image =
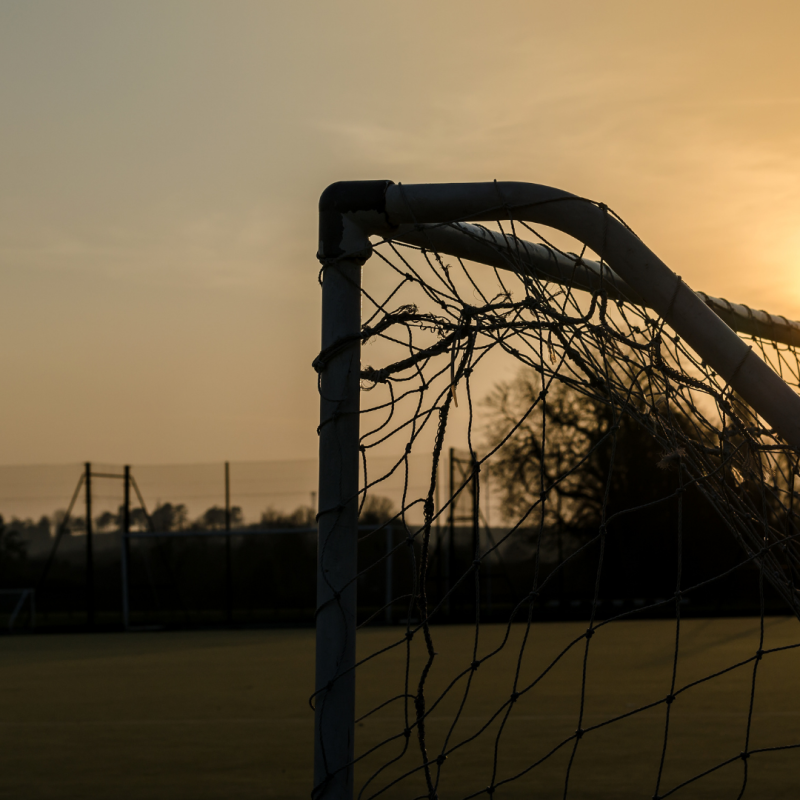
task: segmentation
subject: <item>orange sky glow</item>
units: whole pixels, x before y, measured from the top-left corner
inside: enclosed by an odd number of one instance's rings
[[[88,461],[150,463],[307,458],[315,456],[318,397],[311,363],[319,347],[319,296],[316,255],[317,196],[333,180],[386,178],[399,182],[516,180],[550,184],[609,204],[692,288],[800,319],[800,56],[796,42],[800,5],[786,2],[498,2],[411,0],[402,4],[343,1],[71,0],[6,0],[0,4],[0,254],[2,406],[0,464],[26,464]]]

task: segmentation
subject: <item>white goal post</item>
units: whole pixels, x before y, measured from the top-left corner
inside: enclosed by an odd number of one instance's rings
[[[0,595],[4,595],[13,598],[17,598],[13,608],[10,612],[7,627],[9,631],[13,630],[16,621],[22,612],[27,601],[29,610],[28,627],[32,630],[35,626],[35,617],[36,611],[35,592],[35,588],[21,588],[19,589],[4,589],[0,590]]]
[[[547,186],[513,182],[399,185],[386,180],[333,183],[320,197],[319,259],[322,265],[322,353],[315,365],[320,373],[319,486],[315,709],[315,797],[348,800],[353,796],[357,543],[360,450],[359,440],[361,317],[361,270],[372,251],[370,236],[401,242],[504,269],[528,270],[542,280],[561,282],[653,309],[686,344],[795,451],[800,449],[800,396],[736,334],[735,330],[796,345],[800,342],[800,324],[693,291],[605,206]],[[601,258],[599,262],[560,253],[546,245],[530,243],[517,235],[493,232],[474,223],[520,220],[557,229],[585,244]]]

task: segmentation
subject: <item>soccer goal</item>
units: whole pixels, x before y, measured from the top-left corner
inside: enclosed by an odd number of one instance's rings
[[[19,589],[0,589],[0,598],[7,598],[11,601],[11,605],[8,611],[8,618],[7,627],[8,631],[13,631],[17,620],[25,616],[25,609],[27,605],[27,626],[32,630],[35,626],[35,615],[36,611],[35,592],[35,588],[23,588]]]
[[[695,291],[668,267],[605,205],[545,186],[520,183],[401,185],[378,181],[333,184],[319,200],[323,346],[315,361],[321,398],[314,797],[318,798],[767,797],[796,786],[800,738],[800,643],[798,581],[798,460],[800,452],[800,324]],[[380,626],[383,614],[359,612],[356,591],[383,579],[393,555],[392,606],[405,608],[402,625]],[[399,474],[406,487],[399,502],[365,530],[363,510]],[[442,532],[450,524],[446,570],[442,568]],[[472,518],[461,537],[454,519]],[[491,605],[486,604],[488,572],[492,573]],[[450,451],[450,480],[440,479]],[[427,489],[417,487],[421,462]],[[464,454],[453,470],[453,448]],[[481,490],[491,475],[491,498]]]

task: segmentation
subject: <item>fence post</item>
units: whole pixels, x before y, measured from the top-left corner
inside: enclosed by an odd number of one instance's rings
[[[448,510],[448,535],[445,562],[445,586],[446,598],[443,609],[446,616],[450,617],[453,600],[451,593],[452,578],[455,572],[455,514],[456,506],[454,465],[455,459],[454,448],[450,447],[448,453],[449,468],[448,477],[448,498],[450,504]]]
[[[130,542],[129,538],[130,526],[130,465],[124,465],[124,497],[122,513],[121,558],[122,600],[122,609],[123,629],[127,631],[130,625],[129,614],[129,566]]]
[[[472,511],[472,557],[474,561],[479,562],[480,558],[480,522],[479,493],[480,489],[479,482],[479,463],[474,454],[471,460],[472,473],[471,477]],[[476,568],[475,614],[477,619],[480,613],[481,601],[481,583],[480,579],[481,568],[479,564]]]
[[[85,502],[86,534],[86,600],[87,626],[91,629],[94,625],[95,612],[94,603],[94,581],[92,512],[91,475],[91,462],[85,462]]]
[[[443,546],[443,530],[441,522],[440,478],[439,467],[437,464],[437,469],[434,498],[435,508],[436,526],[435,530],[436,534],[435,554],[436,560],[436,580],[437,602],[441,603],[444,596],[444,589]]]
[[[387,524],[385,533],[386,539],[385,588],[385,623],[390,626],[393,622],[392,615],[393,585],[393,548],[394,542],[393,529],[392,525]]]
[[[229,462],[225,461],[225,528],[226,532],[225,541],[225,567],[226,571],[225,586],[226,620],[228,625],[232,626],[232,568],[231,535],[230,536],[231,524],[230,489],[230,477]]]

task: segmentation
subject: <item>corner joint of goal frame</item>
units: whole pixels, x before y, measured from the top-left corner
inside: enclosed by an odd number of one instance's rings
[[[342,181],[331,184],[321,194],[319,202],[319,246],[317,257],[323,264],[344,257],[364,263],[372,253],[368,237],[373,229],[387,229],[391,227],[386,216],[386,191],[394,182],[387,180],[372,181]]]

